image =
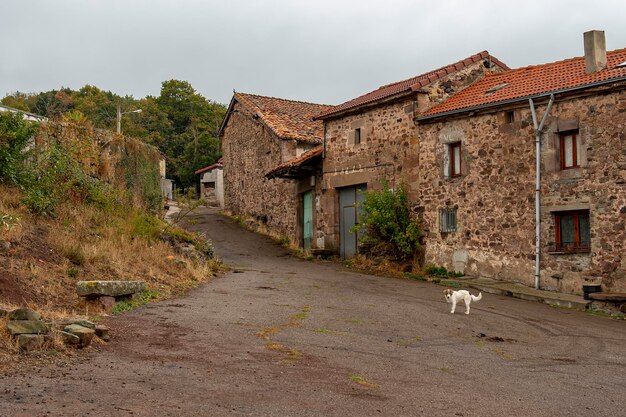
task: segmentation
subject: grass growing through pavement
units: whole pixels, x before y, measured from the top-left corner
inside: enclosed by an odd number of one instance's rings
[[[350,373],[348,376],[349,379],[354,382],[362,386],[364,386],[370,388],[377,388],[378,386],[379,385],[370,382],[365,378],[361,375],[357,373]]]
[[[302,320],[308,317],[308,312],[312,311],[310,306],[306,306],[301,309],[301,312],[289,317],[288,322],[282,324],[265,327],[256,333],[257,337],[265,341],[265,347],[270,350],[278,351],[287,355],[278,363],[286,365],[293,365],[303,358],[302,352],[283,345],[272,340],[272,336],[277,334],[284,329],[302,326],[301,325]]]

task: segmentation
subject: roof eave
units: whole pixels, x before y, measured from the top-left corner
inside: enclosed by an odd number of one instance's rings
[[[223,120],[218,131],[218,137],[222,137],[224,132],[225,127],[230,117],[230,116],[233,112],[234,104],[236,100],[235,95],[237,94],[235,93],[232,97]]]
[[[342,117],[349,114],[361,111],[394,101],[399,99],[404,98],[421,91],[411,90],[413,89],[408,89],[399,93],[376,100],[375,100],[335,112],[316,116],[313,117],[314,120],[324,120],[334,118]]]
[[[626,76],[622,76],[622,77],[605,80],[580,86],[544,92],[532,95],[515,98],[481,105],[462,108],[436,114],[414,118],[414,122],[428,122],[447,117],[480,111],[528,100],[544,97],[548,97],[553,94],[563,94],[571,92],[579,91],[600,86],[619,82],[626,81]]]

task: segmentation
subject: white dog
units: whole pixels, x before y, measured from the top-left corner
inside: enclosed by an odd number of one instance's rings
[[[462,290],[454,291],[450,289],[444,289],[444,297],[448,303],[452,303],[452,307],[450,312],[453,314],[455,311],[457,303],[461,300],[466,304],[466,310],[465,314],[470,314],[470,303],[473,301],[479,301],[482,297],[481,291],[477,297],[471,294],[466,290]]]

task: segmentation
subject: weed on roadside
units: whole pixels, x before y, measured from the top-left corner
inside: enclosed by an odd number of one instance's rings
[[[427,281],[427,280],[423,275],[413,274],[415,273],[406,272],[404,275],[406,278],[419,281]]]
[[[600,317],[611,318],[617,320],[626,320],[626,315],[625,315],[621,313],[612,313],[601,310],[593,309],[585,309],[586,313],[593,316]]]
[[[117,315],[127,311],[130,311],[148,303],[153,300],[158,298],[158,293],[150,290],[146,290],[141,293],[134,296],[131,300],[117,302],[113,308],[112,313],[113,315]]]

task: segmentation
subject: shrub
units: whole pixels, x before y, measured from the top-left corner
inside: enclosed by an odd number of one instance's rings
[[[363,233],[362,241],[364,247],[369,247],[372,253],[383,251],[390,252],[394,256],[403,260],[409,260],[414,256],[416,249],[420,246],[419,241],[421,234],[420,222],[416,219],[412,218],[409,207],[406,189],[403,184],[395,190],[389,188],[387,181],[383,180],[381,190],[368,191],[364,193],[365,199],[360,205],[360,212],[359,225],[355,226],[354,230]]]
[[[444,267],[432,265],[426,265],[425,270],[426,274],[432,276],[445,278],[448,277],[460,277],[464,275],[453,271],[449,271]]]
[[[33,137],[38,128],[38,124],[23,120],[21,113],[0,112],[0,180],[16,185],[21,185],[24,181],[22,177],[24,170],[24,163],[30,154],[27,151],[28,143]]]

